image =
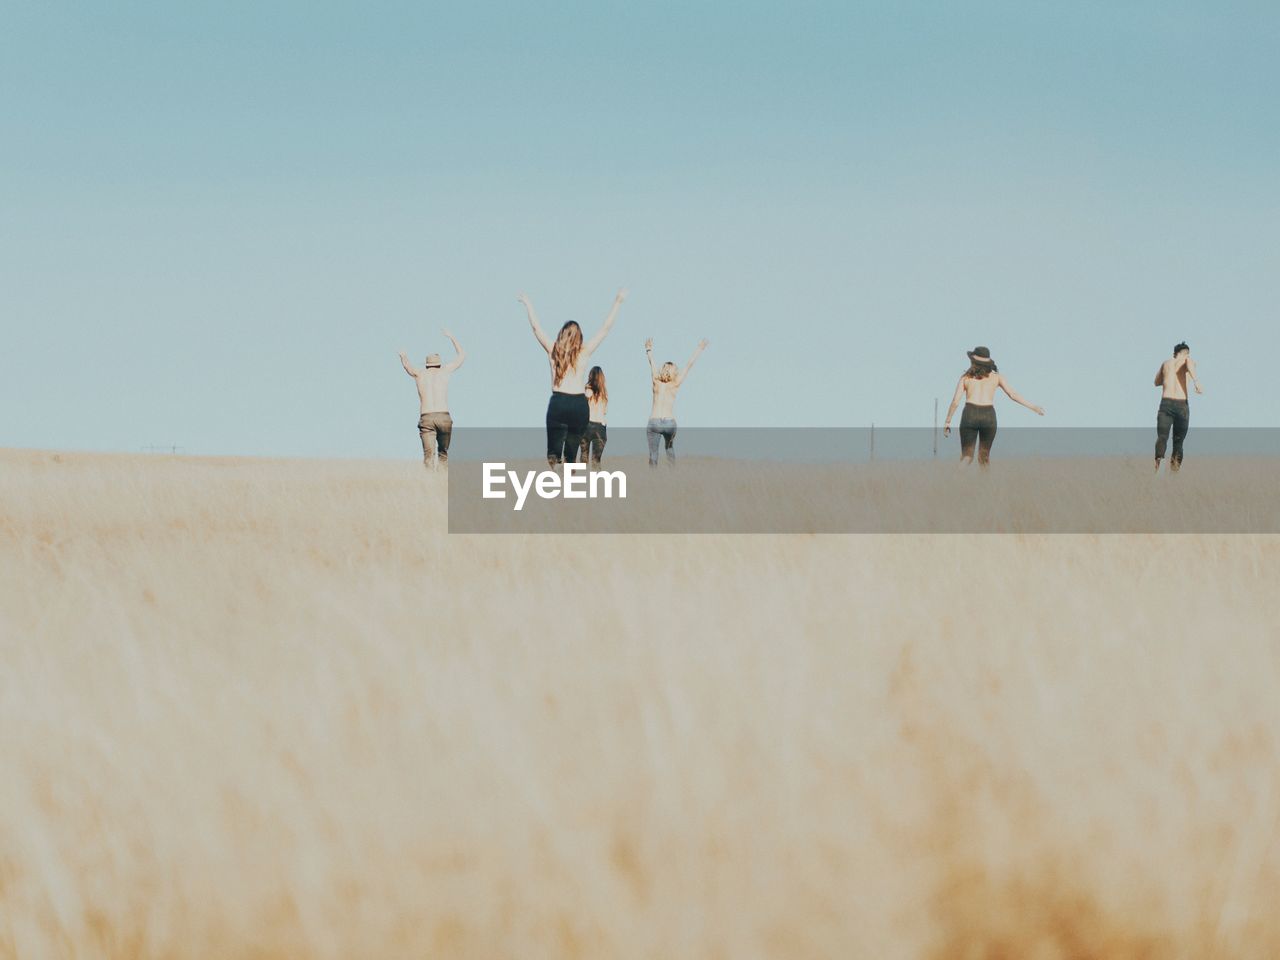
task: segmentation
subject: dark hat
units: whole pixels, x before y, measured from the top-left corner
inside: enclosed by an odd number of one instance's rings
[[[985,346],[979,346],[966,353],[971,362],[986,364],[994,364],[989,349]]]

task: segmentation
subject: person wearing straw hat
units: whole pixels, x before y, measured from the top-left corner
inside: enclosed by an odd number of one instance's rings
[[[449,364],[443,364],[440,354],[432,353],[426,357],[424,369],[417,369],[411,365],[405,352],[401,349],[399,356],[405,372],[415,380],[420,400],[419,434],[422,445],[425,467],[439,469],[447,466],[453,423],[448,407],[448,386],[451,374],[463,364],[466,354],[450,331],[444,329],[443,333],[452,343],[456,356]]]
[[[1014,401],[1041,416],[1045,414],[1044,409],[1027,401],[1016,392],[998,370],[987,347],[980,345],[967,353],[971,366],[960,378],[946,416],[943,435],[949,438],[951,421],[963,395],[965,402],[960,424],[961,454],[963,464],[972,463],[976,447],[978,463],[982,466],[987,466],[997,427],[994,403],[997,389],[1001,389]]]

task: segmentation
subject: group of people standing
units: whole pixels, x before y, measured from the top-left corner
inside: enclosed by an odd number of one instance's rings
[[[620,289],[600,329],[588,341],[577,321],[564,322],[553,342],[542,328],[530,298],[522,292],[517,299],[524,306],[534,336],[547,355],[550,366],[552,390],[546,413],[547,461],[551,467],[580,461],[599,466],[607,441],[608,391],[603,368],[590,362],[612,328],[628,291]],[[419,432],[426,467],[446,468],[453,425],[447,402],[448,379],[462,364],[466,355],[456,339],[446,330],[457,356],[446,365],[439,354],[429,354],[422,369],[413,367],[403,349],[399,354],[403,369],[416,381],[420,402]],[[669,360],[657,368],[653,359],[653,338],[644,342],[651,373],[652,401],[647,433],[650,467],[658,466],[660,447],[665,447],[666,461],[674,466],[676,429],[674,408],[676,395],[709,341],[703,338],[682,370]]]
[[[553,342],[544,332],[530,298],[522,292],[517,299],[524,306],[534,336],[547,355],[550,366],[552,390],[546,413],[547,461],[551,467],[580,460],[598,467],[607,443],[608,392],[603,369],[590,361],[612,329],[628,291],[620,289],[600,329],[588,341],[575,321],[564,322]],[[944,436],[950,437],[953,416],[964,399],[959,429],[962,462],[987,466],[998,428],[994,404],[999,389],[1017,403],[1044,417],[1045,410],[1019,396],[999,370],[986,346],[968,351],[969,367],[960,378],[945,418]],[[450,375],[462,365],[466,354],[450,332],[444,331],[457,356],[446,365],[438,353],[427,356],[423,370],[411,366],[404,351],[399,352],[403,368],[416,380],[420,402],[419,431],[427,467],[445,467],[453,425],[446,398]],[[1170,470],[1179,471],[1190,418],[1187,382],[1189,377],[1197,394],[1203,393],[1187,343],[1180,341],[1158,370],[1154,384],[1163,391],[1158,411],[1155,468],[1159,470],[1172,435]],[[657,367],[653,358],[653,338],[644,343],[651,374],[652,404],[646,431],[650,466],[657,467],[660,447],[665,447],[667,462],[674,465],[677,426],[674,411],[676,395],[709,341],[702,339],[683,369],[669,361]]]

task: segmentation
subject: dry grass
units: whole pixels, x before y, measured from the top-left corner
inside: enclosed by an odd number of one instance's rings
[[[1279,538],[1258,536],[466,537],[444,534],[444,483],[413,465],[80,457],[0,453],[0,957],[155,958],[829,958],[1267,958],[1280,955],[1280,765]]]

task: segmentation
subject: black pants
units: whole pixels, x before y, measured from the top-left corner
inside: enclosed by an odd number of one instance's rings
[[[1171,466],[1176,467],[1180,466],[1183,459],[1183,444],[1189,428],[1189,401],[1165,398],[1161,400],[1157,418],[1157,438],[1155,446],[1155,460],[1164,459],[1168,435],[1172,432],[1172,444]]]
[[[979,464],[986,465],[989,461],[989,456],[997,431],[997,420],[994,406],[966,403],[963,409],[959,429],[963,458],[973,459],[975,445],[977,448],[977,457]]]
[[[592,464],[599,464],[607,441],[607,426],[603,423],[590,421],[581,440],[581,459]]]
[[[589,421],[589,404],[584,394],[568,394],[553,392],[546,412],[547,454],[548,463],[554,465],[565,462],[576,462],[583,435],[586,431]]]

